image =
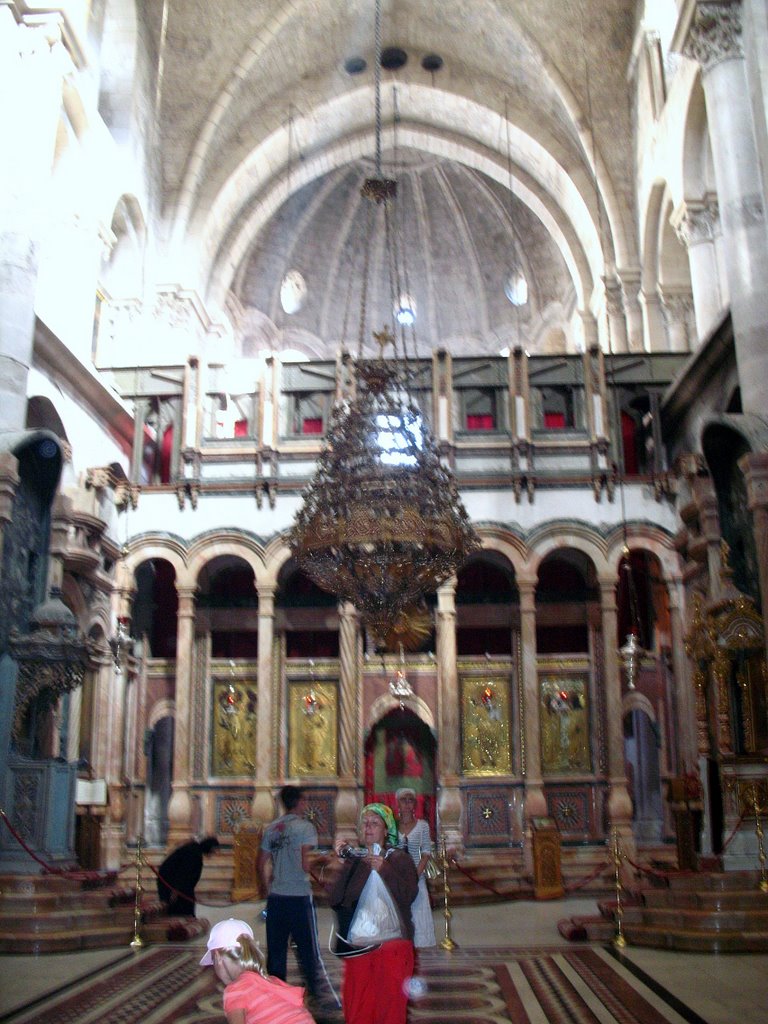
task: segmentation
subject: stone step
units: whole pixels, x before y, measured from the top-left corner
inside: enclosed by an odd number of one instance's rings
[[[768,931],[751,931],[746,933],[740,930],[704,930],[688,931],[683,929],[668,931],[659,928],[654,925],[628,924],[622,929],[628,944],[680,951],[718,953],[744,953],[753,952],[764,953],[768,952]]]
[[[678,875],[671,875],[668,880],[669,888],[678,891],[715,891],[720,892],[736,890],[740,891],[757,890],[760,882],[760,872],[752,870],[744,871],[682,873]]]
[[[79,951],[89,949],[128,946],[133,936],[133,929],[124,925],[102,925],[81,930],[70,930],[41,933],[32,933],[6,929],[6,925],[0,924],[0,953],[29,954],[37,955],[46,953]]]
[[[722,913],[716,911],[667,908],[649,908],[638,906],[628,906],[623,908],[623,923],[627,926],[634,924],[652,926],[660,930],[671,932],[681,931],[722,932],[738,931],[745,932],[768,932],[768,910],[738,911],[726,911]]]
[[[768,909],[768,893],[756,889],[752,890],[707,891],[649,890],[644,892],[642,898],[647,907],[671,907],[697,909],[706,909],[720,911],[733,910]]]
[[[0,913],[0,931],[12,927],[14,931],[30,935],[40,935],[48,933],[75,931],[86,931],[91,928],[96,928],[105,922],[104,908],[98,908],[79,910],[75,907],[62,910],[50,910],[39,913],[32,911],[19,912],[11,917]],[[127,906],[111,908],[109,914],[109,923],[114,926],[132,927],[134,916],[133,907]]]

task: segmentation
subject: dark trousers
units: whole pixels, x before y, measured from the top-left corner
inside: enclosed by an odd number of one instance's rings
[[[311,995],[320,995],[323,990],[323,975],[318,944],[315,907],[311,896],[287,896],[274,894],[267,898],[266,934],[268,951],[267,972],[286,981],[288,941],[292,938],[296,946],[297,955],[306,986]]]

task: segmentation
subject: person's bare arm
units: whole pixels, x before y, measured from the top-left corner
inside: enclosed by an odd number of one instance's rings
[[[243,1009],[235,1009],[226,1013],[227,1024],[246,1024],[246,1011]]]
[[[310,861],[309,856],[314,847],[310,845],[302,845],[301,850],[301,858],[302,870],[308,874],[310,871]]]
[[[257,860],[257,875],[259,883],[261,896],[265,898],[267,896],[269,883],[271,876],[271,863],[272,861],[271,854],[259,849]]]
[[[416,864],[417,873],[420,877],[422,875],[428,862],[430,858],[430,854],[425,852],[421,857],[417,865]]]

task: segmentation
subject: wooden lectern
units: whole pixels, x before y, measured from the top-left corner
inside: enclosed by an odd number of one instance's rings
[[[257,870],[257,862],[263,830],[260,825],[256,828],[243,828],[235,833],[233,851],[234,862],[233,869],[234,876],[231,897],[233,902],[253,901],[264,898],[260,885]]]
[[[534,894],[536,899],[554,899],[564,896],[561,868],[561,848],[560,835],[555,820],[550,817],[533,817],[531,821],[532,827],[534,882]]]

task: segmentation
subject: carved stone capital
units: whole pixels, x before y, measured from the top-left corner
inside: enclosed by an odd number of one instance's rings
[[[739,464],[745,477],[747,488],[748,504],[751,511],[768,508],[768,453],[762,452],[753,452],[741,457]]]
[[[690,291],[674,291],[664,290],[661,294],[662,311],[665,321],[670,324],[688,323],[693,313],[694,308],[692,295]]]
[[[625,312],[623,291],[619,282],[615,280],[606,280],[604,281],[605,287],[605,297],[607,312],[610,317],[623,317]]]
[[[682,50],[684,55],[698,62],[705,74],[718,64],[730,59],[743,59],[744,53],[742,38],[742,18],[741,3],[730,0],[717,0],[713,2],[705,1],[697,4]]]
[[[712,242],[719,229],[719,207],[716,198],[711,198],[702,202],[682,202],[673,213],[670,220],[679,240],[688,248],[704,242]]]

